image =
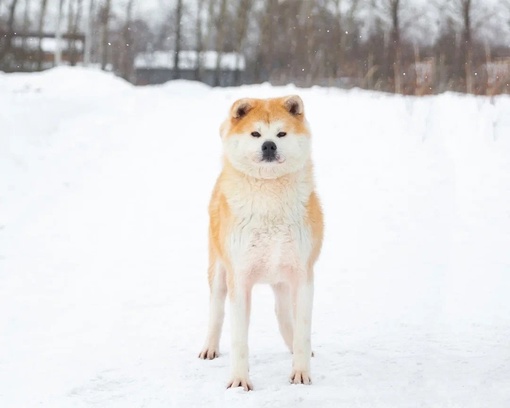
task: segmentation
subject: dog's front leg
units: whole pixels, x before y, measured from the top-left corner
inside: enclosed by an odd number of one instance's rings
[[[232,354],[231,361],[231,379],[228,384],[227,388],[239,387],[243,387],[245,391],[253,390],[253,386],[249,378],[249,364],[248,359],[249,355],[248,346],[248,330],[250,314],[251,300],[251,287],[242,280],[229,279],[229,291],[231,320],[231,350]]]
[[[290,379],[291,383],[298,384],[311,384],[310,370],[311,348],[311,323],[314,285],[313,287],[313,275],[312,274],[301,278],[296,282],[293,295],[294,319],[293,356],[293,367]]]

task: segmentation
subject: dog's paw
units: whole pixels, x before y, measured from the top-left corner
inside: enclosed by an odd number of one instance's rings
[[[311,353],[311,357],[315,357],[315,354],[313,350]],[[291,354],[293,354],[293,351],[291,347],[290,350]]]
[[[198,357],[201,359],[206,360],[212,360],[220,356],[219,355],[218,349],[212,348],[205,348],[200,352]]]
[[[227,389],[232,388],[242,387],[245,391],[249,391],[253,390],[253,386],[251,382],[248,378],[248,377],[243,378],[239,377],[234,377],[236,378],[231,379],[227,385]]]
[[[312,383],[310,375],[308,371],[293,370],[291,375],[289,379],[291,384],[302,384],[309,385]]]

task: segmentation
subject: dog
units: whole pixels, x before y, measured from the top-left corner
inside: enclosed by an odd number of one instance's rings
[[[311,156],[311,132],[304,114],[303,100],[298,96],[267,99],[240,99],[233,104],[228,117],[221,126],[220,131],[223,147],[223,168],[214,188],[209,207],[209,257],[208,278],[210,290],[209,326],[205,344],[199,355],[200,359],[213,359],[219,356],[219,344],[224,314],[224,303],[228,293],[231,310],[231,377],[227,387],[242,387],[247,391],[254,389],[249,377],[248,352],[248,331],[252,286],[257,283],[266,283],[271,285],[275,295],[275,310],[281,335],[293,355],[290,382],[296,384],[311,384],[310,367],[311,351],[311,326],[313,295],[314,265],[320,253],[323,237],[323,214],[315,189]]]

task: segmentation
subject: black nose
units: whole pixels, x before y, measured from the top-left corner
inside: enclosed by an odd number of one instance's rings
[[[277,147],[275,143],[271,141],[265,141],[262,146],[262,150],[265,154],[266,151],[276,151]]]
[[[277,147],[275,143],[271,141],[265,141],[262,145],[261,149],[263,154],[263,159],[264,161],[268,161],[270,162],[275,160],[276,158],[276,153]]]

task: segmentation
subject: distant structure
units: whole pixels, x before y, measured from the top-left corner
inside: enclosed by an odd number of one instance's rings
[[[486,79],[488,91],[487,93],[490,95],[501,93],[507,85],[510,80],[510,57],[496,58],[491,61],[486,63],[484,67],[487,78]]]
[[[435,85],[436,75],[436,61],[434,57],[424,58],[422,61],[417,61],[411,65],[411,71],[410,69],[411,78],[414,77],[413,91],[415,95],[425,95],[433,93],[432,91]]]
[[[55,33],[45,33],[41,35],[37,33],[17,33],[0,32],[0,36],[4,39],[1,49],[2,59],[2,69],[7,72],[14,71],[31,72],[51,68],[55,66],[55,59],[59,40],[62,59],[62,63],[68,65],[75,65],[83,62],[85,45],[85,36],[81,34],[63,34],[60,40],[57,37]]]
[[[212,86],[234,86],[242,83],[246,65],[244,56],[237,53],[225,53],[219,54],[214,51],[205,51],[198,54],[198,59],[196,51],[181,51],[179,54],[179,62],[178,79],[174,70],[174,51],[156,51],[154,52],[141,53],[136,56],[134,66],[137,85],[144,85],[161,84],[174,79],[198,80]]]
[[[57,51],[58,40],[60,43],[60,47],[62,58],[62,63],[69,65],[77,65],[83,61],[85,46],[85,36],[82,34],[63,34],[59,41],[55,33],[46,33],[41,35],[34,33],[0,33],[3,39],[3,43],[0,49],[2,56],[2,69],[7,72],[14,71],[19,71],[30,72],[55,67],[55,55]]]

